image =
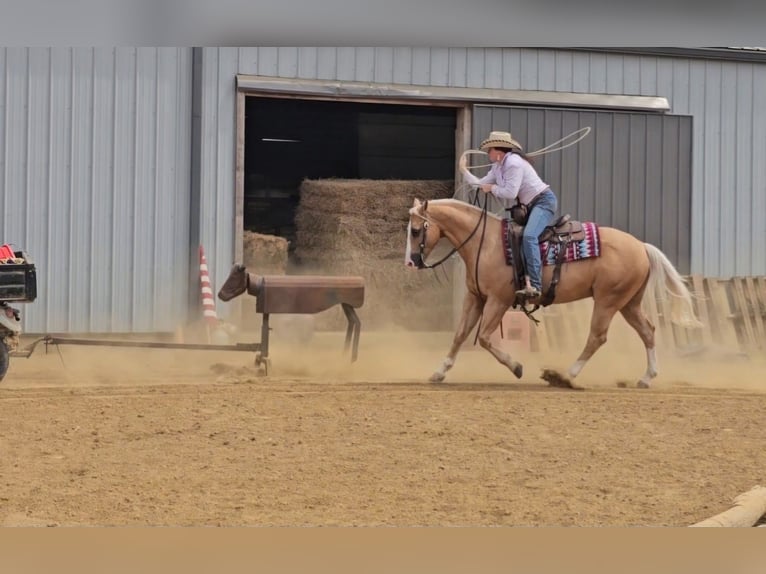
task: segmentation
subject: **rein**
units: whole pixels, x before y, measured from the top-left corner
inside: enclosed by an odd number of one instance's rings
[[[480,218],[484,223],[480,240],[479,246],[477,250],[475,266],[475,282],[478,295],[483,298],[479,283],[479,261],[485,235],[486,227],[488,204],[488,199],[485,193],[484,200],[484,204],[482,210],[482,215]],[[473,203],[478,206],[479,202],[479,190],[476,188]]]
[[[423,269],[433,269],[441,265],[462,248],[475,234],[482,222],[484,222],[484,228],[482,232],[481,241],[477,255],[476,274],[478,289],[478,253],[480,253],[484,237],[484,232],[486,228],[486,220],[488,203],[485,197],[484,207],[476,225],[469,235],[458,246],[453,248],[450,252],[435,263],[431,264],[426,264],[423,255],[427,237],[428,224],[429,222],[427,218],[420,216],[424,219],[425,223],[423,227],[423,231],[419,245],[421,260]]]

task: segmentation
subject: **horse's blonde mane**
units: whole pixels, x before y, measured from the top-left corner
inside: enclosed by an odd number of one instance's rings
[[[428,200],[428,205],[441,205],[452,206],[464,210],[473,211],[477,213],[477,214],[482,212],[483,208],[470,204],[464,201],[452,198],[446,198],[444,199],[438,199]],[[502,217],[487,210],[487,214],[491,217],[497,220],[502,220]]]

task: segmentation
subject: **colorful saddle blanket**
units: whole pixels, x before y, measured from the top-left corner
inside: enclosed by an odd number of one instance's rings
[[[582,226],[585,237],[580,240],[567,242],[565,256],[563,262],[571,262],[591,258],[598,257],[601,252],[599,231],[598,224],[591,222],[583,222]],[[564,244],[552,241],[546,241],[539,244],[542,264],[546,266],[555,265],[561,249],[564,248]],[[510,228],[508,219],[503,219],[502,229],[506,262],[509,265],[513,265],[513,252],[511,247]]]

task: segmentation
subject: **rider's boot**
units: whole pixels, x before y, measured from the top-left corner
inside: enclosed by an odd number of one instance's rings
[[[541,291],[535,287],[532,286],[530,280],[529,276],[526,276],[526,284],[524,288],[516,291],[516,296],[522,300],[525,301],[536,299],[541,296]]]

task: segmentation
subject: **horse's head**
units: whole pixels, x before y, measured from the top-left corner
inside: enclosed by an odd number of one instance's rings
[[[409,212],[409,220],[407,228],[407,239],[405,257],[405,265],[421,269],[426,266],[425,260],[442,236],[442,230],[427,216],[428,201],[421,202],[416,198]]]
[[[248,288],[249,276],[244,265],[239,264],[235,264],[232,268],[228,277],[218,293],[219,299],[225,302],[230,300],[242,294]]]

